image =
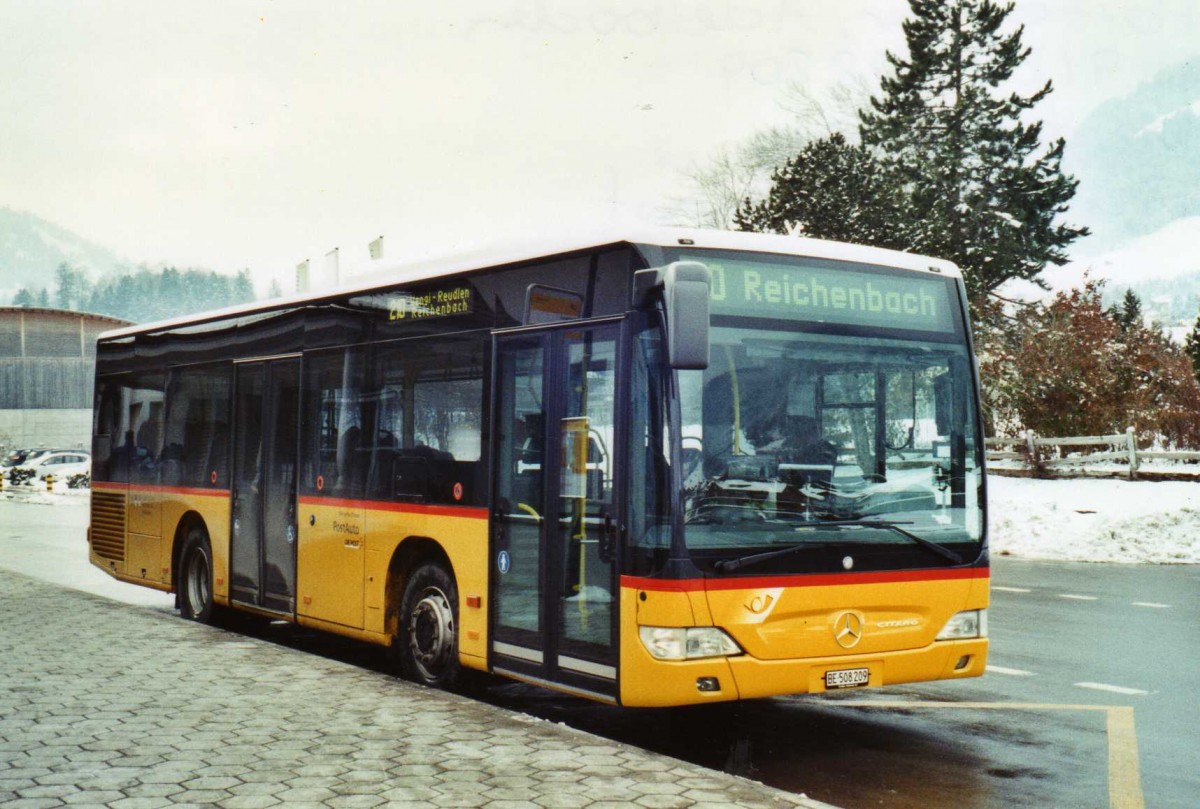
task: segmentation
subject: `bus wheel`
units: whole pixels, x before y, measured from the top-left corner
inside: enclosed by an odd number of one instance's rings
[[[181,574],[179,583],[181,596],[181,617],[207,624],[212,622],[214,611],[212,565],[212,555],[209,540],[204,530],[200,528],[192,528],[188,533],[181,556]]]
[[[457,587],[451,575],[440,564],[426,563],[416,569],[405,586],[399,625],[393,646],[402,676],[426,686],[449,689],[457,684],[461,671],[458,655],[457,620]]]

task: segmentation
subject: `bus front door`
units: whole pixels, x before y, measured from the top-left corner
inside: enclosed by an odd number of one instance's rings
[[[300,361],[292,359],[247,362],[236,366],[233,483],[231,532],[230,595],[233,601],[278,613],[294,614],[296,571],[296,481],[298,430]]]
[[[613,700],[617,692],[617,589],[615,557],[620,516],[621,468],[617,454],[619,324],[560,327],[537,333],[526,332],[497,337],[493,395],[492,590],[491,663],[494,670],[534,682],[544,682]]]

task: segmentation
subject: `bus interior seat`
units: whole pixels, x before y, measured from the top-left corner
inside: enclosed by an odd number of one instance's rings
[[[333,488],[335,492],[359,493],[365,482],[369,460],[368,454],[362,452],[361,441],[362,430],[357,426],[350,426],[338,437],[336,463],[326,477],[332,477],[335,482]]]
[[[458,463],[450,453],[425,445],[419,445],[415,447],[394,450],[391,466],[392,494],[396,498],[436,502],[453,502],[453,487],[455,482],[460,482]]]

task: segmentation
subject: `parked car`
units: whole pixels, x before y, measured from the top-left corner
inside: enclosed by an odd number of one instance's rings
[[[67,481],[70,477],[80,474],[90,474],[91,460],[89,453],[75,450],[52,450],[26,461],[13,469],[14,479],[18,473],[23,477],[44,479],[51,474],[58,481]]]
[[[44,449],[15,449],[9,453],[0,460],[0,475],[7,477],[11,476],[11,471],[15,468],[30,462],[41,455],[51,452],[53,450]]]
[[[38,451],[33,449],[14,449],[0,460],[0,470],[7,472],[8,469],[22,464]]]

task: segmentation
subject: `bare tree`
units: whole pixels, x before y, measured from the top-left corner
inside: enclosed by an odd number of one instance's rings
[[[672,223],[704,228],[735,229],[734,215],[745,200],[762,200],[769,190],[773,173],[811,141],[838,132],[849,133],[852,141],[857,134],[858,110],[870,96],[870,88],[864,77],[844,80],[818,94],[796,82],[789,84],[779,105],[793,118],[786,124],[759,131],[739,143],[722,145],[704,163],[694,163],[685,173],[687,191],[685,196],[672,200],[664,209],[664,214]]]
[[[840,133],[852,144],[858,142],[859,110],[868,106],[872,91],[872,85],[865,76],[859,75],[846,78],[816,93],[806,85],[794,81],[789,83],[779,104],[785,110],[794,116],[797,128],[811,140]]]
[[[733,229],[735,213],[744,199],[763,195],[769,187],[771,174],[807,142],[807,137],[792,128],[773,128],[755,134],[741,144],[721,146],[704,164],[694,164],[686,174],[689,187],[688,197],[674,200],[666,212],[675,223],[707,228]]]

